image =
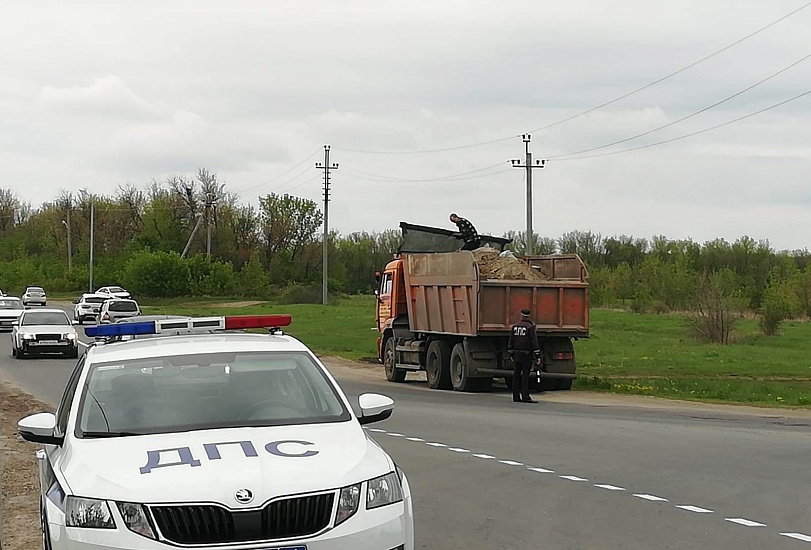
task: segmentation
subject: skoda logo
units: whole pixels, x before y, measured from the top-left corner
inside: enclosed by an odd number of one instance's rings
[[[234,496],[236,500],[240,503],[245,504],[250,503],[254,497],[252,492],[248,488],[244,488],[236,491]]]

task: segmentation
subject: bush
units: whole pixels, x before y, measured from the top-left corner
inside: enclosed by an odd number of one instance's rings
[[[233,294],[236,287],[236,277],[232,264],[213,260],[202,254],[198,254],[188,259],[188,263],[190,275],[190,290],[193,296],[228,296]]]
[[[135,254],[126,262],[123,275],[124,283],[133,294],[155,297],[172,297],[188,295],[190,290],[190,272],[186,261],[176,252],[159,252],[142,251]]]
[[[764,294],[763,303],[760,313],[760,317],[759,321],[761,330],[765,335],[770,336],[776,335],[779,331],[781,324],[791,315],[791,305],[788,294],[789,290],[786,284],[782,283],[769,283]]]
[[[236,290],[242,297],[265,298],[270,297],[270,280],[259,259],[255,252],[246,264],[241,269],[236,279]]]
[[[727,344],[731,341],[730,337],[733,329],[740,316],[736,300],[731,286],[727,284],[727,274],[721,271],[714,274],[704,274],[699,280],[694,293],[695,310],[687,317],[694,335],[701,341],[711,343]]]
[[[322,290],[321,286],[315,285],[291,285],[284,290],[281,295],[279,301],[283,304],[318,304],[322,302]]]

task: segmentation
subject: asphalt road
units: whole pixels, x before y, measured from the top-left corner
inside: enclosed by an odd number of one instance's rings
[[[484,394],[462,394],[427,390],[424,383],[391,384],[358,369],[335,368],[334,373],[353,400],[362,392],[386,393],[396,400],[394,416],[369,430],[408,474],[414,491],[418,548],[465,549],[752,549],[811,548],[811,415],[787,416],[775,411],[751,414],[717,408],[662,406],[599,406],[575,395],[565,403],[541,394],[539,404],[514,404],[506,391]],[[54,405],[75,361],[59,359],[13,360],[7,334],[0,336],[0,377]]]

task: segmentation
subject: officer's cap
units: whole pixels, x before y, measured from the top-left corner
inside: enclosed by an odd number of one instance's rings
[[[525,317],[530,317],[531,313],[529,309],[524,309],[522,310],[521,311],[521,315]]]

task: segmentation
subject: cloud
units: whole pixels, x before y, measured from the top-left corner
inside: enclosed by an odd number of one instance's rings
[[[41,105],[64,116],[102,118],[118,120],[158,120],[170,114],[168,108],[159,104],[151,103],[131,90],[118,75],[109,75],[93,78],[92,84],[85,86],[62,87],[46,86],[40,93],[38,98]]]

